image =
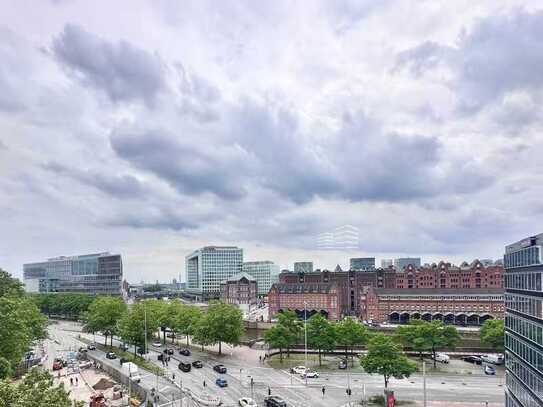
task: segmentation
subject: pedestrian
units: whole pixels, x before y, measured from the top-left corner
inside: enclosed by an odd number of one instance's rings
[[[263,362],[262,361],[262,357],[263,356],[259,355],[259,363]]]
[[[325,388],[323,385],[322,389],[322,393],[324,399],[325,393]]]
[[[204,389],[206,386],[206,382],[204,379],[203,384]]]
[[[70,377],[70,385],[73,386],[73,379],[74,378]]]
[[[271,393],[271,389],[272,388],[268,387],[268,394],[270,397]]]
[[[76,386],[78,386],[78,379],[77,375],[75,379],[76,381]]]

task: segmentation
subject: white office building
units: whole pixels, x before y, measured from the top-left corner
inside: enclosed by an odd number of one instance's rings
[[[243,249],[231,246],[207,246],[196,250],[185,258],[185,268],[186,274],[187,290],[201,295],[206,298],[218,298],[220,295],[220,283],[232,276],[242,271],[243,257]]]
[[[267,295],[273,283],[278,282],[280,270],[279,266],[271,261],[254,261],[250,262],[243,262],[243,271],[251,276],[256,279],[257,283],[258,291],[258,295]]]

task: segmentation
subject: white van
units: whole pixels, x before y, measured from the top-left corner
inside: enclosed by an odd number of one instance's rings
[[[500,365],[504,363],[504,358],[503,354],[488,354],[484,355],[481,355],[481,359],[483,362],[490,363],[498,365]]]
[[[439,362],[447,364],[450,362],[450,358],[447,354],[443,353],[436,353],[435,359],[438,363]]]

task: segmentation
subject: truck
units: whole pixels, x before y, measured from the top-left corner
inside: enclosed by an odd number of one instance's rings
[[[122,371],[126,376],[130,377],[133,382],[139,383],[141,380],[141,376],[139,375],[139,371],[138,367],[135,363],[131,362],[127,362],[122,365]]]

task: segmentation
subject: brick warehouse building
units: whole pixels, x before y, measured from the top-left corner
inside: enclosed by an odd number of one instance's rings
[[[307,305],[307,311],[311,314],[319,312],[331,319],[336,320],[340,319],[347,315],[357,316],[366,319],[368,305],[366,301],[369,288],[384,289],[404,289],[408,291],[417,288],[462,290],[497,289],[503,294],[503,266],[484,266],[480,261],[476,260],[470,264],[464,263],[459,267],[443,262],[426,267],[419,267],[407,266],[403,272],[396,272],[393,267],[371,271],[317,271],[309,273],[302,273],[284,272],[279,275],[279,283],[273,285],[268,296],[270,318],[274,318],[280,310],[292,309],[303,315],[305,301]]]
[[[428,321],[435,320],[440,320],[447,324],[477,326],[489,319],[504,319],[504,290],[499,288],[470,288],[464,289],[446,288],[385,289],[369,287],[366,294],[361,300],[362,311],[360,318],[368,321],[381,323],[388,322],[393,324],[406,323],[414,319],[420,319]]]

